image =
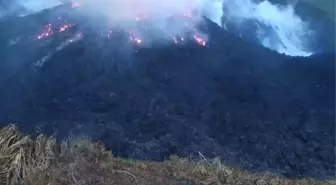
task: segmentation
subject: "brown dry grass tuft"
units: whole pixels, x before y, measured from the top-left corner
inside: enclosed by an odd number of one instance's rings
[[[34,140],[18,132],[14,124],[0,130],[0,185],[94,185],[112,185],[116,184],[121,185],[229,185],[233,184],[250,185],[292,185],[335,184],[335,181],[298,180],[292,180],[284,179],[272,174],[253,174],[232,168],[222,164],[219,159],[207,160],[202,155],[202,160],[198,161],[173,157],[169,160],[161,163],[130,160],[116,158],[100,144],[91,142],[88,137],[71,138],[58,144],[54,138],[41,135]]]
[[[71,184],[75,185],[96,184],[107,184],[102,180],[102,176],[108,172],[111,172],[112,162],[113,159],[111,153],[105,150],[103,146],[92,142],[87,138],[83,137],[64,141],[59,145],[56,144],[56,140],[51,137],[46,137],[43,135],[38,136],[35,140],[21,134],[13,124],[0,130],[0,184],[13,185],[19,184],[36,185]]]
[[[40,136],[34,141],[27,136],[25,136],[18,132],[14,125],[11,125],[0,130],[0,179],[3,184],[19,184],[25,181],[31,181],[30,177],[36,176],[50,167],[55,161],[55,154],[56,140],[52,138],[47,138],[42,135]]]
[[[191,180],[197,184],[204,185],[323,185],[334,185],[336,181],[332,180],[328,181],[318,181],[313,179],[309,179],[293,180],[283,178],[273,174],[261,173],[255,174],[240,170],[236,168],[231,168],[225,165],[217,158],[210,160],[205,159],[196,161],[191,159],[184,159],[176,157],[173,157],[168,163],[172,169],[174,177],[181,179],[186,179]]]

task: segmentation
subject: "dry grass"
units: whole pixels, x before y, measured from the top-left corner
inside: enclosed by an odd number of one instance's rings
[[[43,178],[40,174],[46,170],[55,163],[56,156],[55,155],[56,140],[52,138],[48,138],[40,136],[34,141],[18,132],[15,127],[11,125],[0,130],[0,179],[3,184],[19,184],[23,182],[27,182],[32,181],[31,177],[40,176]]]
[[[177,157],[173,157],[169,163],[170,163],[176,177],[184,179],[190,179],[198,184],[207,185],[300,185],[335,184],[335,181],[319,181],[312,179],[293,180],[282,178],[276,175],[272,174],[263,173],[255,174],[229,167],[221,163],[219,159],[207,160],[196,161],[187,159],[182,159]]]
[[[77,138],[71,138],[59,144],[57,144],[55,139],[41,135],[34,140],[18,132],[13,124],[0,130],[0,185],[18,185],[20,184],[31,185],[111,185],[115,184],[122,185],[188,185],[192,184],[207,185],[225,185],[236,184],[247,185],[251,184],[256,185],[289,185],[300,184],[304,185],[323,184],[335,184],[335,181],[318,181],[306,179],[307,180],[292,180],[284,179],[272,174],[253,174],[227,167],[221,163],[219,159],[209,160],[204,158],[198,161],[173,157],[169,160],[161,163],[128,160],[116,158],[100,144],[94,143],[85,137]]]

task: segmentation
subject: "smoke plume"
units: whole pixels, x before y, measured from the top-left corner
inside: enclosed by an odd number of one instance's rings
[[[281,5],[276,5],[266,0],[159,0],[61,0],[15,0],[6,3],[7,10],[31,13],[39,11],[66,3],[72,3],[77,6],[81,6],[82,13],[89,17],[103,17],[107,24],[111,26],[117,26],[123,28],[135,30],[135,34],[140,35],[138,20],[146,20],[151,27],[150,32],[151,38],[147,39],[170,39],[174,36],[182,36],[196,29],[199,24],[202,20],[202,16],[206,16],[211,20],[226,29],[228,24],[235,25],[233,30],[227,29],[239,34],[245,30],[256,38],[260,44],[271,49],[285,54],[294,56],[298,55],[303,56],[309,56],[314,52],[307,49],[310,41],[314,35],[314,33],[307,22],[305,22],[295,13],[294,4]],[[100,23],[100,19],[92,19],[91,23],[95,26]],[[6,8],[2,8],[3,10],[0,9],[0,15],[6,14]],[[171,18],[178,15],[185,15],[180,17],[173,19]],[[206,35],[199,33],[205,39]],[[186,16],[188,20],[186,24],[185,20]],[[251,22],[256,23],[251,26]]]

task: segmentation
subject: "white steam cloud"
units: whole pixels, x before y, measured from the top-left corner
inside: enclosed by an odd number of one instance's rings
[[[156,36],[160,39],[169,38],[170,40],[172,36],[182,36],[186,33],[196,28],[198,24],[202,19],[202,8],[205,0],[159,0],[161,1],[153,0],[80,0],[84,5],[83,10],[86,14],[97,15],[102,15],[108,20],[110,25],[126,28],[131,28],[136,31],[138,26],[136,20],[146,20],[152,27],[153,37]],[[189,16],[187,25],[179,19],[171,19],[178,15],[182,16],[187,14]],[[158,32],[160,32],[160,36],[158,36]],[[140,34],[140,30],[139,32],[136,34]]]
[[[202,1],[203,0],[163,0],[159,1],[155,0],[82,0],[82,1],[91,12],[97,13],[99,12],[109,16],[114,19],[126,21],[129,20],[134,20],[134,17],[145,14],[152,17],[154,16],[159,19],[164,19],[174,15],[183,13],[188,10],[198,10]]]
[[[139,28],[137,20],[143,20],[151,27],[145,31],[150,35],[150,38],[146,37],[146,41],[150,44],[152,40],[158,41],[163,41],[168,38],[171,42],[171,38],[176,36],[183,37],[188,33],[192,32],[196,34],[206,41],[208,36],[200,32],[197,28],[199,24],[203,19],[203,15],[207,14],[220,25],[221,9],[216,9],[218,4],[221,4],[221,0],[137,0],[51,0],[47,1],[43,0],[18,0],[17,4],[24,7],[27,13],[31,13],[54,7],[66,3],[71,3],[83,5],[80,9],[83,14],[93,18],[100,17],[111,26],[115,26],[131,30],[137,37],[141,38],[143,34],[144,28]],[[91,19],[91,22],[95,27],[97,22],[102,21],[98,19]],[[214,15],[213,7],[216,10]]]
[[[175,15],[184,13],[187,11],[194,11],[193,21],[189,28],[192,29],[202,20],[202,15],[206,16],[212,21],[225,28],[225,22],[222,20],[228,20],[237,24],[241,24],[239,28],[244,29],[251,25],[243,25],[247,21],[252,21],[256,22],[258,26],[254,28],[255,36],[263,46],[267,47],[280,53],[292,56],[309,56],[314,52],[307,50],[309,41],[313,34],[308,24],[301,19],[295,12],[294,5],[290,4],[283,6],[273,4],[266,0],[178,0],[162,0],[160,1],[154,0],[84,0],[89,4],[92,12],[104,12],[106,15],[126,23],[128,19],[132,19],[139,14],[146,13],[156,18],[155,25],[160,25],[160,30],[166,30],[167,33],[182,34],[187,31],[185,27],[179,27],[170,23],[167,18]]]
[[[223,0],[225,21],[235,22],[235,24],[243,24],[247,21],[256,21],[258,25],[255,29],[257,38],[262,45],[278,52],[293,56],[308,56],[312,54],[312,52],[307,50],[307,43],[309,43],[309,39],[313,36],[313,32],[309,27],[308,23],[304,22],[295,12],[294,5],[289,4],[285,6],[275,5],[266,0],[258,2],[251,0]],[[225,28],[226,24],[224,21],[223,25]]]
[[[204,15],[218,24],[221,24],[222,8],[222,0],[145,0],[80,0],[85,6],[83,11],[91,15],[102,14],[109,19],[110,24],[122,27],[132,27],[135,31],[137,26],[134,21],[136,17],[140,19],[145,17],[155,29],[153,36],[157,34],[156,31],[159,30],[160,34],[159,39],[171,39],[172,36],[183,36],[187,33],[197,29],[200,22],[203,21],[203,17]],[[207,36],[202,33],[198,33],[203,39],[207,40]],[[177,16],[181,16],[176,19],[171,19]],[[184,18],[187,18],[187,24]]]
[[[254,21],[258,25],[254,28],[255,36],[262,45],[278,52],[293,56],[310,56],[314,51],[308,51],[306,46],[313,34],[307,23],[306,23],[295,13],[293,5],[281,6],[273,4],[266,0],[159,0],[72,0],[80,2],[86,5],[83,12],[89,15],[103,15],[109,19],[111,23],[121,27],[130,26],[135,26],[129,23],[139,16],[147,16],[151,18],[151,24],[165,32],[163,35],[181,35],[188,31],[194,29],[201,20],[203,15],[224,28],[226,28],[228,22],[234,23],[240,29],[244,29],[250,25],[245,25],[247,21]],[[25,8],[29,12],[34,12],[59,5],[71,0],[18,0],[19,4]],[[185,13],[193,13],[193,17],[188,26],[179,26],[170,21],[169,17]],[[227,31],[235,31],[230,29]]]
[[[45,9],[54,7],[67,2],[75,2],[88,5],[87,8],[91,11],[87,13],[103,13],[107,15],[113,16],[114,19],[121,19],[123,20],[132,19],[142,13],[144,13],[157,16],[157,18],[166,18],[178,14],[185,13],[186,10],[190,10],[195,11],[199,13],[204,10],[211,14],[215,13],[219,18],[221,15],[221,9],[220,9],[222,0],[159,0],[161,1],[153,0],[47,0],[17,0],[16,4],[20,5],[30,12],[36,12]],[[207,11],[203,8],[206,7]],[[215,11],[212,9],[214,7]]]
[[[18,2],[17,3],[22,6],[26,11],[31,13],[33,12],[37,12],[45,9],[52,8],[56,6],[61,5],[63,2],[59,0],[18,0]]]

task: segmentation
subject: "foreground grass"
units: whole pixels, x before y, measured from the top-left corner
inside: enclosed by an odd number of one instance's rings
[[[325,184],[334,184],[336,181],[316,181],[311,179],[297,180],[292,180],[281,178],[277,176],[269,174],[253,174],[225,166],[217,159],[209,160],[205,159],[198,161],[173,157],[169,160],[162,162],[150,162],[120,159],[115,157],[100,144],[94,143],[85,137],[69,139],[58,144],[54,138],[48,137],[41,135],[34,140],[18,131],[13,124],[0,130],[0,185],[15,185],[19,184],[32,185],[141,185],[232,185],[236,184],[247,185],[290,185],[297,184],[302,185]]]

